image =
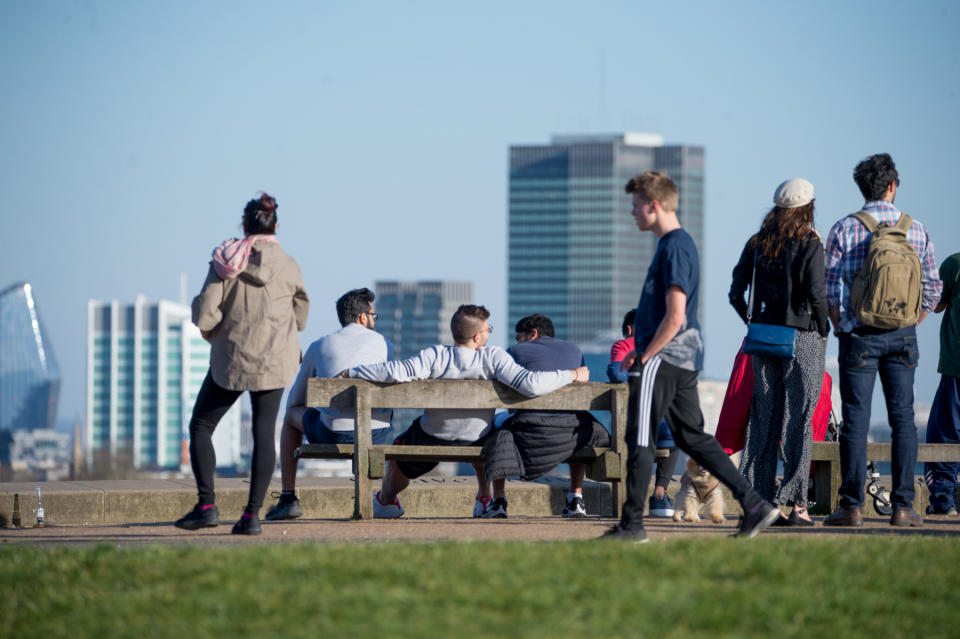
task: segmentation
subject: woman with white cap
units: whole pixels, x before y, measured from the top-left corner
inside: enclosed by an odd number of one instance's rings
[[[729,295],[730,303],[745,322],[797,328],[793,359],[753,354],[754,387],[740,470],[762,496],[775,503],[793,507],[789,517],[780,518],[779,525],[808,526],[814,525],[806,511],[812,438],[811,420],[821,389],[824,367],[826,337],[829,330],[824,278],[824,251],[820,235],[814,228],[814,187],[808,180],[796,178],[781,183],[774,193],[774,207],[767,213],[758,232],[749,239],[734,270]],[[780,485],[776,486],[777,457],[782,458],[784,471]],[[750,304],[743,296],[751,287]]]

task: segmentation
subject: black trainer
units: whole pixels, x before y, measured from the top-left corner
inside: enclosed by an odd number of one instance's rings
[[[282,496],[277,504],[270,509],[265,516],[265,520],[270,521],[296,519],[301,517],[303,513],[298,499],[294,497],[289,501],[285,502]]]
[[[260,535],[262,530],[258,515],[255,514],[249,517],[241,517],[233,527],[231,533],[237,535]]]
[[[507,502],[506,498],[496,498],[488,505],[481,516],[483,518],[507,518]]]
[[[601,539],[620,539],[626,541],[631,541],[636,544],[640,544],[647,543],[649,540],[643,527],[637,528],[626,528],[619,524],[613,526],[602,535]]]
[[[199,503],[192,510],[181,518],[174,522],[174,525],[179,528],[189,530],[195,530],[207,527],[215,527],[219,525],[219,515],[218,508],[214,505],[204,510]]]
[[[740,537],[752,538],[774,523],[777,519],[782,516],[780,509],[765,501],[761,501],[742,516],[738,530],[733,536]]]

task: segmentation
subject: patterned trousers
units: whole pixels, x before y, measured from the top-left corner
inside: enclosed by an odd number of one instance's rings
[[[825,342],[816,331],[798,331],[794,360],[758,356],[752,356],[754,383],[750,417],[745,436],[745,445],[740,464],[740,471],[759,494],[769,501],[780,504],[795,504],[800,507],[807,507],[812,436],[811,419],[821,391],[825,361]],[[775,486],[778,456],[783,462],[783,477],[779,487]]]

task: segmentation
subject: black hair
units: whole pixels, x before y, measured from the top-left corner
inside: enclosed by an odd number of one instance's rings
[[[278,206],[275,198],[264,192],[260,192],[260,197],[249,201],[244,208],[243,219],[243,227],[246,235],[275,234],[277,219],[276,210]]]
[[[357,288],[349,291],[340,297],[336,303],[338,318],[342,326],[346,326],[356,321],[361,314],[368,312],[375,299],[375,293],[367,288]]]
[[[622,335],[626,338],[628,335],[628,328],[633,326],[635,323],[636,309],[630,309],[624,316],[622,326]]]
[[[853,178],[866,201],[873,201],[882,199],[891,183],[900,184],[899,177],[894,162],[889,154],[883,153],[870,156],[858,163],[854,170]]]
[[[551,319],[546,315],[537,313],[523,318],[518,321],[515,326],[515,332],[519,334],[522,333],[529,333],[536,329],[541,336],[555,337],[555,333],[554,326]]]

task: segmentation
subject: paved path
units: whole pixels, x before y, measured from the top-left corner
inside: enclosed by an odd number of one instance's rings
[[[0,529],[0,544],[28,544],[48,548],[63,546],[86,546],[104,543],[122,546],[152,544],[224,545],[250,543],[348,542],[371,543],[398,541],[426,542],[445,540],[503,541],[582,540],[598,537],[615,521],[604,518],[566,520],[559,517],[516,517],[504,520],[476,520],[469,518],[405,518],[397,520],[358,521],[323,519],[305,519],[282,522],[263,522],[263,536],[255,537],[234,536],[230,534],[232,521],[216,528],[193,532],[176,529],[169,522],[87,526],[54,526],[43,528]],[[946,535],[960,537],[960,517],[926,517],[923,529],[893,528],[883,518],[867,518],[862,529],[842,529],[821,527],[822,516],[814,519],[818,523],[813,529],[773,528],[762,534],[837,538],[850,535]],[[723,538],[733,533],[736,526],[735,519],[719,525],[708,523],[678,523],[663,519],[649,519],[644,523],[652,541],[697,537]]]

